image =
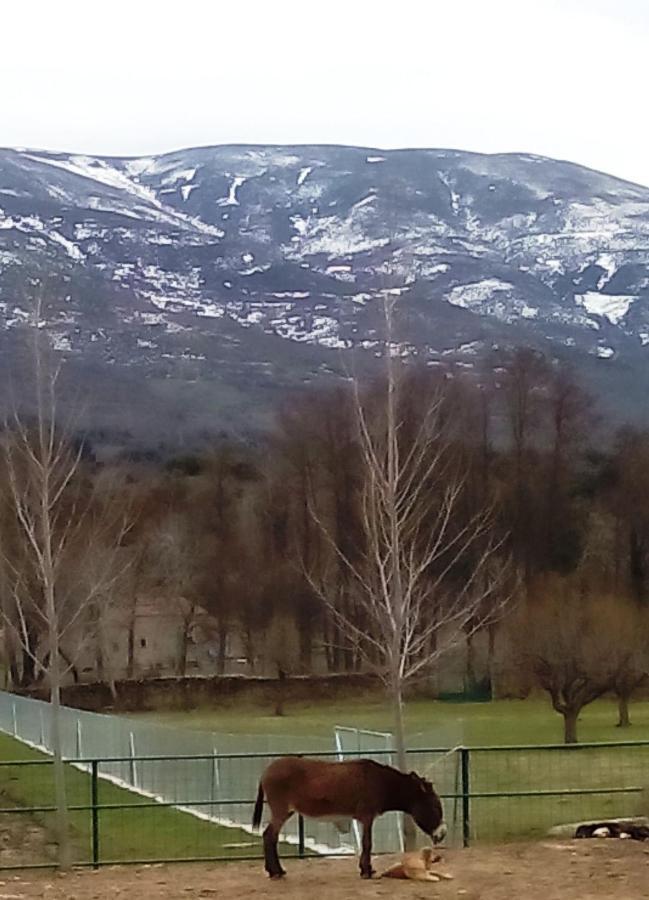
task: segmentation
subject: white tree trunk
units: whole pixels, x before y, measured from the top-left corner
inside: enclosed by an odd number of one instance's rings
[[[60,663],[57,628],[50,625],[49,631],[50,637],[50,658],[48,674],[50,685],[50,724],[52,748],[56,814],[56,836],[58,847],[58,860],[60,868],[64,870],[69,868],[71,862],[69,828],[69,819],[65,778],[65,767],[62,754],[60,702]]]
[[[402,686],[401,681],[397,675],[393,681],[392,690],[393,733],[398,769],[404,773],[408,771],[407,752],[403,706]],[[416,843],[416,828],[413,820],[409,815],[404,815],[403,831],[404,847],[406,851],[414,850]]]

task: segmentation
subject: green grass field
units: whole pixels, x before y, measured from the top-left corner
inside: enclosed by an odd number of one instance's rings
[[[163,807],[137,807],[150,801],[146,798],[99,779],[98,805],[137,804],[133,809],[102,809],[99,814],[100,858],[104,862],[114,860],[124,861],[184,858],[237,857],[261,854],[259,838],[238,829],[224,828],[177,810]],[[52,806],[54,802],[52,766],[48,765],[0,765],[0,805],[5,809]],[[89,810],[71,811],[70,819],[74,861],[80,863],[91,862],[91,814]],[[88,806],[91,800],[91,778],[85,773],[69,765],[65,770],[69,806]],[[0,761],[41,760],[48,759],[44,755],[5,735],[0,734]],[[22,813],[30,817],[46,831],[46,840],[52,840],[54,823],[52,812]],[[42,858],[43,863],[52,862],[54,849],[50,847],[50,856]]]
[[[247,704],[183,712],[162,711],[138,714],[138,717],[185,728],[229,733],[293,735],[297,738],[311,736],[331,736],[335,724],[377,730],[390,730],[390,714],[386,703],[376,695],[338,703],[323,704],[288,703],[285,716],[279,717],[269,714],[269,710]],[[498,701],[487,703],[447,703],[424,700],[411,700],[406,707],[407,730],[412,735],[429,734],[434,737],[436,729],[444,730],[445,726],[458,726],[463,734],[463,743],[468,746],[562,743],[563,739],[562,719],[543,697],[520,701]],[[632,728],[622,730],[616,727],[616,706],[611,700],[602,700],[589,706],[584,710],[579,723],[579,737],[581,742],[649,740],[649,701],[639,701],[631,706]]]
[[[435,731],[452,725],[462,735],[465,747],[501,747],[500,751],[472,751],[470,758],[471,791],[476,794],[548,791],[592,791],[597,793],[494,798],[474,797],[471,801],[471,832],[480,840],[509,840],[543,835],[551,825],[578,820],[649,813],[649,746],[520,751],[504,749],[509,746],[561,744],[563,739],[562,720],[542,697],[520,701],[458,704],[415,700],[406,705],[407,732],[412,736],[431,735],[430,746],[436,746]],[[146,714],[145,718],[185,728],[244,734],[295,735],[295,750],[300,750],[300,740],[311,736],[332,737],[334,724],[377,730],[390,730],[389,712],[379,697],[365,697],[339,704],[289,704],[285,717],[268,716],[268,711],[245,705],[181,713],[165,712]],[[581,743],[649,741],[649,701],[638,701],[631,706],[632,728],[617,729],[616,704],[608,699],[587,706],[580,719],[579,736]],[[451,757],[430,772],[444,794],[456,793],[459,788],[456,760]],[[446,802],[447,818],[461,817],[460,803],[450,797]],[[417,756],[412,765],[426,766],[426,758]]]
[[[544,750],[511,750],[512,745],[559,744],[562,739],[562,721],[543,698],[520,701],[457,704],[415,700],[406,705],[407,729],[412,738],[430,735],[433,746],[435,733],[448,728],[463,735],[462,742],[467,747],[495,747],[499,750],[472,750],[470,757],[471,800],[470,811],[472,837],[486,841],[539,837],[553,824],[578,820],[649,813],[649,746]],[[169,808],[137,808],[148,800],[105,781],[99,781],[99,805],[136,804],[134,809],[105,809],[100,812],[100,853],[102,861],[120,860],[259,855],[259,840],[240,830],[220,827]],[[147,713],[138,718],[189,729],[235,734],[282,735],[296,751],[304,750],[309,737],[325,738],[333,750],[333,725],[339,724],[381,731],[390,729],[389,711],[377,695],[336,703],[303,704],[288,703],[284,717],[271,716],[268,709],[242,703],[221,708],[180,713],[166,712]],[[611,701],[601,701],[585,709],[578,727],[581,742],[649,741],[649,701],[640,701],[631,706],[632,728],[623,730],[616,728],[616,707]],[[3,807],[47,806],[53,802],[50,766],[0,766],[0,800]],[[91,821],[89,811],[72,812],[75,855],[79,862],[91,861]],[[457,755],[447,757],[428,772],[444,795],[460,792]],[[67,777],[71,805],[87,805],[90,801],[90,777],[70,766]],[[10,738],[0,735],[0,760],[43,759],[41,755]],[[456,822],[456,838],[461,828],[461,802],[449,795],[445,801],[447,821]],[[49,832],[52,826],[49,813],[34,813],[33,818]],[[413,767],[426,771],[431,757],[414,756]],[[520,796],[539,791],[556,792],[539,796]],[[483,798],[483,793],[505,795]]]

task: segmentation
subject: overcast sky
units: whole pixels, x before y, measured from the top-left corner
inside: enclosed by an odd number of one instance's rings
[[[23,146],[113,155],[151,154],[189,146],[232,142],[341,143],[383,147],[449,147],[482,151],[527,151],[575,161],[649,185],[649,154],[647,147],[649,0],[278,0],[181,0],[172,4],[159,0],[33,0],[23,3],[2,0],[0,64],[0,146]]]

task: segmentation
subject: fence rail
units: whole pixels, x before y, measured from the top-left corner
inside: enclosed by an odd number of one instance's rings
[[[196,776],[201,765],[207,763],[215,773],[227,761],[242,773],[242,784],[270,758],[266,753],[217,755],[114,757],[66,760],[66,777],[76,865],[96,867],[110,864],[262,858],[261,839],[239,823],[252,820],[253,792],[222,793],[215,778],[206,796],[204,778]],[[470,842],[528,838],[544,834],[551,825],[597,818],[603,819],[646,814],[649,741],[602,744],[458,748],[452,751],[458,774],[455,790],[441,790],[447,821],[456,824],[456,842],[467,846]],[[51,758],[38,758],[33,750],[34,758],[0,762],[0,827],[7,833],[48,835],[55,809]],[[53,850],[42,837],[40,845],[0,849],[0,869],[55,866]],[[315,855],[309,823],[298,818],[291,846],[284,846],[283,856]],[[122,765],[135,766],[147,790],[128,790],[113,774]],[[177,778],[172,801],[155,792],[155,780],[166,764]],[[440,759],[440,747],[409,752],[421,770]],[[339,855],[354,851],[348,846],[318,848]],[[340,757],[340,752],[301,755]],[[372,756],[388,755],[390,751],[378,750]],[[19,818],[23,824],[12,829]]]

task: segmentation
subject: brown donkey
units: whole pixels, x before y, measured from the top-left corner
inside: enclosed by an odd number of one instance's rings
[[[277,845],[281,827],[294,812],[313,818],[347,817],[357,819],[363,830],[360,863],[361,877],[370,878],[373,873],[371,862],[371,833],[374,819],[386,811],[401,811],[411,815],[420,829],[437,844],[446,835],[441,802],[431,783],[415,773],[405,774],[391,767],[366,759],[343,762],[327,762],[297,757],[282,757],[271,763],[262,774],[252,822],[254,828],[260,827],[265,794],[270,809],[271,819],[263,834],[265,869],[271,878],[281,878],[285,873],[278,858]]]

